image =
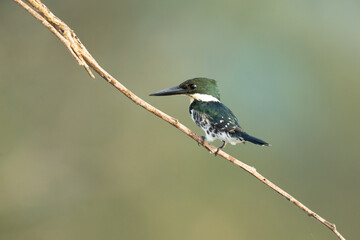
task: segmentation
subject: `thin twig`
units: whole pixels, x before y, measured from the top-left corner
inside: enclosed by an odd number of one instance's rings
[[[202,144],[202,138],[198,136],[188,128],[182,124],[176,119],[159,110],[146,102],[134,94],[102,68],[91,55],[80,41],[72,29],[71,29],[62,21],[58,18],[39,0],[26,0],[29,5],[20,0],[13,0],[27,11],[38,20],[62,41],[80,65],[85,67],[90,76],[94,78],[94,76],[90,70],[89,66],[94,70],[102,77],[135,103],[179,129],[197,142]],[[296,199],[276,185],[257,172],[255,168],[248,165],[238,160],[221,150],[217,153],[220,156],[240,167],[249,173],[294,204],[309,215],[313,217],[331,230],[339,239],[344,240],[346,239],[338,232],[335,225],[329,222],[320,216]],[[216,152],[217,148],[205,142],[203,146],[212,153]]]

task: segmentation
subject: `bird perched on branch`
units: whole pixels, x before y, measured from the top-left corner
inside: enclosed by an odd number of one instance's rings
[[[191,117],[196,124],[198,126],[204,130],[206,136],[202,136],[203,142],[206,141],[211,142],[217,139],[221,140],[223,143],[217,150],[215,154],[217,154],[219,150],[225,147],[226,143],[234,145],[238,143],[252,142],[252,143],[263,146],[270,146],[270,144],[262,140],[247,134],[240,126],[237,118],[230,109],[220,102],[220,94],[215,80],[206,78],[195,78],[186,81],[177,86],[166,89],[150,94],[150,96],[184,95],[189,97],[191,103],[189,109]]]

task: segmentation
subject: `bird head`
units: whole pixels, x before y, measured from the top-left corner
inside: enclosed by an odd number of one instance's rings
[[[150,94],[150,96],[159,96],[180,95],[184,95],[190,97],[191,101],[195,99],[199,101],[220,101],[220,94],[215,80],[206,78],[194,78],[184,82],[177,86],[169,88]]]

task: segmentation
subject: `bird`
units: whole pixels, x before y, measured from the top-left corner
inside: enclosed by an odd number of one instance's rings
[[[220,100],[220,93],[218,89],[216,80],[207,78],[199,77],[184,81],[184,82],[177,86],[158,91],[149,95],[152,96],[161,96],[180,95],[189,97],[190,101],[189,112],[192,119],[196,124],[199,127],[205,132],[205,136],[201,136],[203,145],[204,141],[211,142],[217,139],[222,141],[222,145],[218,147],[215,156],[218,154],[219,150],[224,148],[228,142],[233,145],[240,143],[250,142],[257,145],[264,146],[272,146],[263,140],[252,136],[245,132],[242,127],[241,127],[237,118],[230,109],[223,104]]]

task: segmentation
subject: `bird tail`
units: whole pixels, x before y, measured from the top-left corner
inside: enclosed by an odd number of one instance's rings
[[[271,146],[270,144],[262,140],[255,137],[251,136],[248,134],[244,132],[241,133],[241,138],[242,138],[246,141],[251,142],[258,145],[265,146]]]

